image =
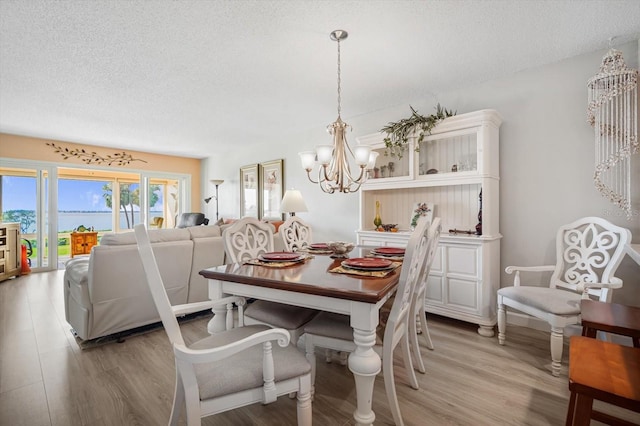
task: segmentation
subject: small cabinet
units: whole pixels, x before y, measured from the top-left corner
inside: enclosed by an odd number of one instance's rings
[[[11,277],[20,275],[21,268],[20,225],[19,223],[0,223],[0,282]]]
[[[71,232],[71,257],[72,259],[75,255],[90,254],[92,247],[98,243],[98,232]]]
[[[436,257],[428,281],[425,311],[478,324],[480,334],[492,337],[496,319],[496,293],[499,287],[500,238],[499,223],[499,131],[501,120],[499,113],[493,110],[482,110],[446,118],[418,143],[418,136],[412,137],[401,158],[385,156],[384,134],[378,133],[357,138],[359,144],[367,144],[380,153],[375,166],[380,169],[386,164],[385,173],[371,176],[360,190],[360,227],[357,232],[358,244],[370,246],[406,246],[410,236],[410,219],[416,203],[434,203],[433,217],[441,217],[443,232]],[[383,224],[396,224],[397,232],[379,232],[374,229],[373,220],[378,202]],[[465,231],[472,234],[449,233],[450,230]],[[393,162],[393,173],[389,175],[389,162]],[[480,229],[482,235],[473,235]]]

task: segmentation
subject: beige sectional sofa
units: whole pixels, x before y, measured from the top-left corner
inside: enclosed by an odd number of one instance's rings
[[[67,262],[64,277],[64,296],[66,320],[75,331],[78,337],[84,340],[93,339],[161,321],[149,292],[133,232],[119,234],[111,233],[102,236],[99,246],[94,246],[89,257],[71,259]],[[198,273],[203,269],[224,264],[225,260],[224,247],[221,233],[223,228],[214,225],[172,229],[149,230],[150,239],[170,301],[174,305],[208,300],[208,282]],[[277,233],[274,237],[277,249],[283,249],[280,237]]]

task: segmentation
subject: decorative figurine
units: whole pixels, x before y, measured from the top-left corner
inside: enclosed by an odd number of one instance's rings
[[[476,235],[482,235],[482,188],[479,194],[479,206],[478,219],[479,221],[475,228],[476,230]]]

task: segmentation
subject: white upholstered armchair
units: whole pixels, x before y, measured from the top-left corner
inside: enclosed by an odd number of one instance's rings
[[[621,287],[623,282],[614,275],[625,253],[625,247],[631,240],[631,234],[629,230],[615,225],[600,217],[586,217],[560,227],[556,239],[556,265],[526,267],[508,266],[505,271],[510,274],[515,273],[514,286],[499,288],[497,297],[498,311],[498,338],[501,345],[505,345],[506,331],[506,311],[508,307],[548,322],[551,327],[550,343],[552,362],[552,374],[557,377],[560,373],[563,345],[564,326],[580,323],[580,298],[594,298],[603,302],[611,302],[612,290]],[[549,285],[544,287],[522,285],[520,279],[521,272],[545,272],[552,272]]]

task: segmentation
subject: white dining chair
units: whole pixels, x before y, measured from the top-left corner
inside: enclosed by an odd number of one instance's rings
[[[544,320],[551,326],[550,347],[552,361],[551,368],[553,377],[560,375],[563,346],[564,327],[574,324],[580,324],[580,300],[593,297],[602,302],[611,302],[613,289],[622,287],[623,282],[614,275],[625,254],[626,245],[631,241],[631,234],[628,229],[617,226],[602,218],[596,217],[585,217],[563,226],[558,229],[556,237],[556,265],[524,267],[518,266],[508,266],[504,271],[509,274],[515,273],[513,286],[500,288],[497,293],[498,339],[500,345],[504,345],[506,338],[506,313],[508,307],[530,316]],[[521,285],[520,272],[546,272],[552,272],[549,283],[545,286],[529,285]]]
[[[411,236],[407,247],[399,280],[390,314],[384,330],[382,347],[376,346],[378,353],[382,352],[382,367],[386,392],[392,414],[396,425],[401,426],[403,422],[396,392],[393,368],[393,353],[399,343],[401,347],[403,359],[411,387],[415,389],[419,387],[411,359],[408,326],[408,322],[416,320],[411,307],[413,291],[417,283],[422,276],[423,266],[427,259],[428,249],[428,232],[430,221],[425,218],[421,218]],[[312,367],[312,396],[315,391],[316,347],[326,348],[338,351],[354,352],[356,348],[354,341],[354,332],[350,324],[350,316],[327,312],[322,312],[305,326],[304,330],[306,355]]]
[[[411,309],[415,321],[409,320],[409,334],[411,341],[412,352],[415,360],[415,366],[421,374],[426,372],[421,354],[419,338],[421,335],[425,344],[428,349],[433,350],[434,346],[430,335],[426,316],[425,305],[427,282],[430,271],[437,252],[442,228],[440,218],[436,216],[433,220],[427,232],[428,243],[427,256],[422,272],[412,296]]]
[[[291,216],[277,229],[284,243],[285,250],[294,252],[307,247],[312,243],[312,230],[310,226],[296,216]]]
[[[290,336],[286,330],[259,325],[233,328],[207,337],[187,346],[175,316],[183,312],[185,305],[171,306],[156,261],[146,229],[141,223],[135,226],[134,230],[140,256],[150,291],[166,332],[173,347],[175,359],[176,380],[173,404],[169,424],[177,426],[182,408],[186,404],[187,426],[201,425],[201,418],[251,404],[258,403],[266,404],[274,401],[281,395],[297,393],[297,422],[299,426],[312,426],[311,379],[311,367],[305,356],[289,343]],[[233,302],[236,296],[215,301],[222,304]]]
[[[260,255],[274,250],[274,239],[271,225],[261,222],[256,218],[246,217],[237,221],[223,231],[222,236],[226,255],[229,263],[241,263],[255,258]],[[288,330],[291,335],[291,342],[295,346],[302,333],[304,325],[317,315],[318,311],[306,308],[263,300],[256,300],[248,304],[244,312],[244,321],[246,325],[257,324],[263,324]]]

